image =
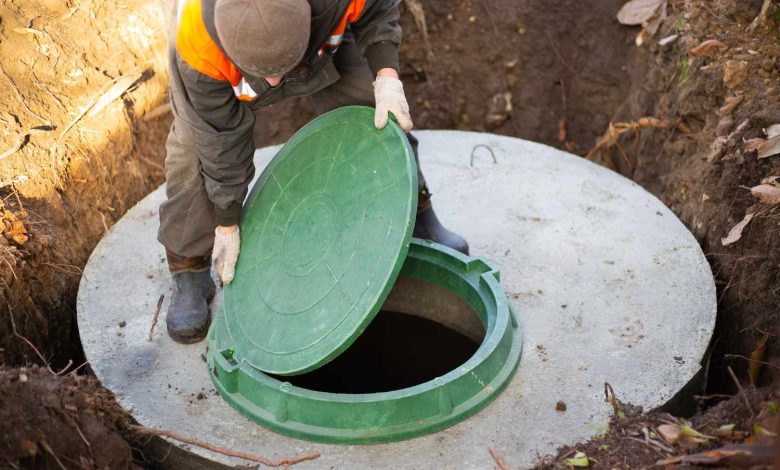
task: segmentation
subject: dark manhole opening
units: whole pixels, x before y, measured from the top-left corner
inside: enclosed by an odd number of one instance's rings
[[[479,349],[479,344],[468,337],[438,322],[415,315],[386,311],[381,311],[364,332],[349,349],[331,362],[314,371],[299,376],[285,377],[274,376],[279,380],[289,382],[295,386],[317,391],[334,393],[363,394],[398,390],[430,381],[455,369],[467,361]]]

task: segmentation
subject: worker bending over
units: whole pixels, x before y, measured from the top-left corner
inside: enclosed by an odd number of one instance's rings
[[[376,107],[375,126],[380,129],[386,125],[391,111],[405,132],[417,158],[417,141],[410,133],[412,122],[398,71],[398,49],[401,39],[399,0],[180,0],[173,18],[169,41],[170,95],[174,119],[167,142],[166,173],[166,200],[161,206],[158,240],[165,246],[173,283],[173,294],[166,318],[169,335],[178,342],[191,343],[204,339],[211,319],[208,306],[216,288],[210,273],[212,256],[222,283],[231,283],[240,249],[239,218],[248,187],[254,175],[253,156],[257,143],[253,141],[254,110],[293,96],[310,95],[318,114],[351,104]],[[419,197],[414,236],[433,240],[465,253],[469,252],[466,240],[443,227],[432,209],[429,190],[418,165]]]

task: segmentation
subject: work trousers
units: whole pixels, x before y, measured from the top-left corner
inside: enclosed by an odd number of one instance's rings
[[[192,258],[201,264],[210,258],[214,240],[214,231],[216,226],[214,206],[208,197],[201,172],[200,163],[196,155],[192,133],[184,121],[175,118],[166,143],[167,154],[165,163],[167,200],[160,206],[160,225],[158,239],[166,248],[172,271],[192,269]],[[333,84],[311,95],[316,112],[322,114],[337,108],[350,105],[374,106],[373,77],[366,60],[361,56],[355,42],[345,40],[333,59],[341,78]],[[406,134],[416,157],[420,193],[418,211],[429,206],[428,190],[417,159],[418,140],[412,135]]]

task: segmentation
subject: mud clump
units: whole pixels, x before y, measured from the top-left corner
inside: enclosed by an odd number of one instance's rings
[[[125,415],[112,396],[95,378],[71,375],[64,377],[56,377],[43,368],[34,367],[17,369],[0,369],[0,466],[16,468],[45,468],[124,469],[137,468],[133,462],[130,445],[124,440],[121,430],[127,425]]]

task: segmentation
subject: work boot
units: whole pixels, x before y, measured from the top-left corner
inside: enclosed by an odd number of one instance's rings
[[[171,301],[167,311],[166,320],[168,334],[174,341],[184,344],[189,344],[201,341],[207,334],[210,323],[209,301],[214,297],[216,287],[210,272],[210,257],[200,257],[196,263],[191,262],[192,258],[188,259],[179,259],[179,263],[173,262],[169,253],[169,266],[173,269],[183,269],[182,266],[188,266],[187,270],[176,272],[172,272],[173,290]],[[208,264],[204,263],[207,258],[209,260]]]
[[[418,197],[418,210],[414,229],[413,236],[418,238],[427,239],[449,247],[466,255],[469,255],[469,247],[467,241],[462,237],[450,231],[442,225],[433,209],[431,202],[431,194],[426,186],[421,186]]]

